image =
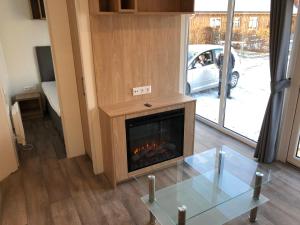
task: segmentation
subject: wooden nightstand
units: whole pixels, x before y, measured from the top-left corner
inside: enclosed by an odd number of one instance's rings
[[[41,94],[38,92],[34,92],[32,93],[27,93],[19,94],[15,96],[15,102],[18,102],[20,108],[22,119],[27,120],[27,119],[42,118],[43,116],[43,110]]]

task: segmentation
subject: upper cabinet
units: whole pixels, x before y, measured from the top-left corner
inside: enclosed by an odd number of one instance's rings
[[[30,0],[31,9],[32,13],[32,18],[35,19],[46,19],[46,16],[44,4],[44,0]]]
[[[194,0],[90,0],[92,3],[91,7],[92,7],[95,14],[106,15],[104,14],[124,13],[147,14],[183,14],[194,13]]]

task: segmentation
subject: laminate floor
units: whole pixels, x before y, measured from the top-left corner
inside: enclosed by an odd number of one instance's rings
[[[56,135],[51,129],[44,131],[49,125],[47,121],[38,121],[27,126],[28,139],[35,145],[34,151],[20,151],[20,157],[21,165],[19,170],[1,183],[2,191],[2,211],[0,215],[0,225],[94,225],[98,224],[109,225],[143,225],[148,224],[149,214],[140,200],[141,193],[135,182],[131,181],[121,184],[114,190],[110,189],[105,178],[100,175],[94,176],[92,170],[92,164],[89,158],[85,156],[69,159],[58,159],[60,154],[56,148],[60,148],[59,144],[55,144],[51,137]],[[271,166],[274,170],[274,179],[263,190],[263,194],[272,200],[260,208],[257,224],[262,225],[300,225],[300,170],[292,166],[279,163],[275,163]],[[195,152],[199,152],[222,145],[226,145],[249,157],[253,155],[253,149],[204,125],[197,122],[196,129]],[[248,224],[248,213],[228,223],[232,225],[241,225]]]

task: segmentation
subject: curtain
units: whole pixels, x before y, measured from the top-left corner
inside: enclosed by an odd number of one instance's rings
[[[254,156],[259,162],[270,163],[274,161],[276,157],[278,134],[283,105],[284,91],[290,84],[290,80],[286,78],[289,50],[291,28],[293,8],[293,0],[271,0],[270,30],[270,64],[271,86],[271,92],[268,104],[266,110],[256,149]]]

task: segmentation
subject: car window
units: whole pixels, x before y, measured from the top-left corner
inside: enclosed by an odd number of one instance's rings
[[[188,61],[190,61],[197,53],[198,52],[194,52],[190,51],[189,53],[188,51]]]
[[[223,49],[216,49],[214,50],[215,54],[215,63],[219,57],[220,54],[223,53]]]
[[[212,51],[207,51],[205,52],[201,54],[200,53],[199,60],[203,67],[204,66],[210,65],[214,63],[213,60],[213,56]]]
[[[199,61],[199,57],[196,57],[190,65],[189,69],[192,69],[202,67],[202,66]]]
[[[200,68],[205,66],[210,65],[214,63],[213,60],[213,56],[212,51],[208,51],[204,52],[199,55],[194,59],[189,68],[189,69],[196,68]]]

